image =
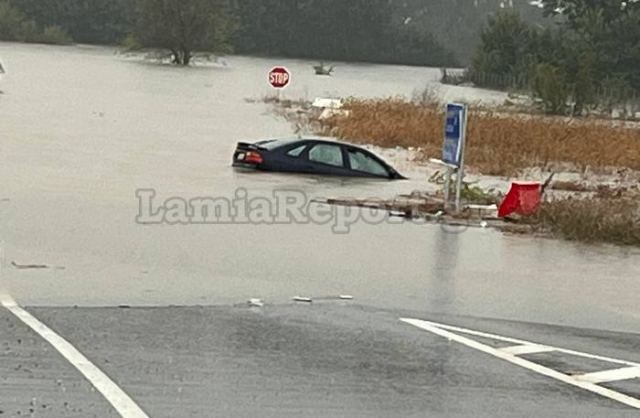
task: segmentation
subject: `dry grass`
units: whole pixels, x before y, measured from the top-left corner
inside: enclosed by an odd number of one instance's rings
[[[475,110],[469,114],[468,142],[466,156],[467,164],[485,174],[500,175],[515,175],[519,170],[529,167],[546,167],[555,163],[570,163],[580,168],[602,169],[612,167],[626,167],[640,171],[640,129],[613,125],[607,122],[508,114],[497,114],[487,110]],[[440,156],[443,133],[443,107],[435,104],[421,104],[398,98],[368,100],[351,99],[346,102],[345,109],[349,111],[347,115],[334,116],[321,122],[321,133],[353,141],[389,147],[401,146],[422,148],[429,157]]]
[[[574,181],[555,181],[551,183],[551,189],[554,190],[564,191],[579,192],[587,192],[591,190],[584,184],[579,183]]]
[[[633,245],[640,246],[640,202],[636,199],[606,198],[608,199],[566,200],[561,200],[550,202],[545,202],[538,213],[529,221],[546,231],[565,239],[589,242],[606,242],[625,245]]]

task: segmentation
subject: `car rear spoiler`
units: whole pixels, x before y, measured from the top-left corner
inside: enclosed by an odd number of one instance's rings
[[[262,146],[262,143],[270,142],[272,141],[261,141],[256,143],[242,142],[242,141],[237,143],[237,149],[240,150],[258,150],[263,149],[261,150],[266,150],[267,148]]]

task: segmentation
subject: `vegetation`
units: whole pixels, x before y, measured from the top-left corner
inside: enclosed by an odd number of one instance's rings
[[[130,28],[129,16],[132,16],[134,1],[130,0],[9,0],[7,1],[40,27],[57,26],[63,29],[74,41],[82,43],[111,44],[118,42],[125,37]]]
[[[558,16],[556,28],[534,26],[524,21],[518,14],[511,11],[502,12],[490,18],[480,37],[481,41],[469,71],[469,78],[478,85],[497,88],[530,89],[539,98],[544,109],[549,113],[581,115],[599,107],[608,110],[615,106],[624,108],[628,101],[636,98],[640,90],[640,76],[637,70],[640,66],[640,2],[626,2],[618,0],[595,1],[577,0],[544,0],[546,15]]]
[[[130,18],[133,13],[135,2],[128,0],[67,0],[63,2],[59,0],[10,0],[16,3],[37,21],[60,25],[68,31],[75,41],[83,43],[114,43],[119,41],[124,33],[130,30]]]
[[[527,115],[494,113],[487,109],[474,109],[469,116],[467,164],[485,174],[500,175],[513,175],[525,168],[536,166],[550,168],[557,163],[570,163],[579,168],[605,169],[612,167],[626,167],[640,171],[640,130],[634,127],[617,126],[601,120],[569,120],[558,117],[534,117]],[[440,155],[443,135],[443,107],[428,101],[417,102],[396,98],[366,100],[349,99],[343,107],[348,113],[335,115],[320,122],[320,133],[355,141],[390,147],[400,146],[420,148],[430,157]]]
[[[477,34],[487,16],[500,9],[504,1],[500,0],[350,0],[189,0],[182,2],[173,0],[4,0],[41,28],[59,26],[77,43],[118,44],[127,39],[127,46],[161,46],[178,53],[176,61],[183,61],[184,52],[176,49],[176,39],[185,36],[179,32],[188,28],[189,43],[205,50],[232,50],[246,54],[308,58],[329,61],[342,60],[438,66],[451,66],[466,62],[477,41]],[[519,10],[531,23],[540,21],[541,12],[523,0],[512,0],[514,9]],[[157,28],[166,23],[173,34],[162,34]],[[200,24],[209,17],[212,26]],[[457,36],[447,36],[453,27]],[[196,17],[198,22],[188,21],[188,17]],[[14,39],[1,34],[0,39]],[[201,13],[192,14],[193,9]]]
[[[230,16],[225,3],[221,0],[138,0],[133,27],[133,38],[140,47],[169,51],[173,63],[181,65],[189,65],[196,52],[229,52],[229,38],[233,30],[234,22]]]
[[[307,0],[243,0],[238,2],[236,13],[240,19],[240,28],[233,41],[234,48],[238,53],[263,55],[308,58],[324,60],[360,61],[411,64],[416,65],[452,65],[456,63],[454,56],[431,34],[397,22],[392,18],[397,5],[387,0],[325,0],[321,1]]]
[[[498,10],[511,10],[518,13],[524,21],[534,25],[541,25],[546,26],[552,23],[551,19],[545,19],[541,10],[537,7],[532,7],[529,0],[404,0],[400,1],[393,1],[395,20],[399,23],[411,27],[418,31],[431,33],[450,50],[454,53],[456,59],[463,65],[469,64],[479,43],[479,35],[488,18],[495,15]]]
[[[624,167],[640,171],[640,130],[600,120],[580,120],[557,117],[536,117],[514,114],[497,114],[485,109],[477,109],[470,113],[466,160],[471,169],[486,174],[514,176],[521,170],[535,166],[551,171],[566,168],[566,163],[571,163],[577,168],[608,171],[612,169],[618,171]],[[584,185],[565,182],[554,182],[550,188],[574,193],[578,196],[587,193],[589,198],[551,199],[542,203],[539,210],[535,215],[521,219],[511,229],[530,232],[540,232],[564,239],[588,242],[601,242],[640,246],[640,202],[638,189],[596,185],[591,188]],[[441,153],[443,111],[441,106],[432,102],[427,94],[412,102],[397,98],[370,100],[349,99],[344,106],[345,112],[320,121],[318,127],[319,133],[333,135],[355,142],[391,147],[399,146],[423,149],[423,158],[437,156]],[[462,193],[463,201],[486,204],[496,203],[500,198],[493,193],[465,183]]]
[[[14,7],[7,1],[0,1],[0,39],[12,41],[41,43],[62,44],[67,44],[71,43],[71,39],[64,29],[58,26],[53,25],[41,27],[34,21],[28,18],[19,10]]]
[[[600,199],[575,199],[557,200],[543,203],[538,213],[526,222],[533,224],[538,228],[565,239],[588,242],[606,242],[619,244],[640,246],[640,204],[637,198],[602,198]]]

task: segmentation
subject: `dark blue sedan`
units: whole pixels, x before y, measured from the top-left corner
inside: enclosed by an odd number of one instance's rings
[[[405,178],[380,158],[366,150],[350,144],[323,139],[298,139],[289,139],[264,140],[253,143],[239,142],[233,156],[233,166],[238,167],[268,171],[305,173],[312,174],[341,176],[382,178],[395,180]]]

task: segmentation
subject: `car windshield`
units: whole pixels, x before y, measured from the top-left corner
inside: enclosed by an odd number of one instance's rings
[[[348,151],[348,152],[351,169],[359,171],[376,175],[385,176],[389,174],[387,169],[381,164],[372,157],[361,151],[352,149]]]
[[[0,418],[420,417],[453,418],[570,417],[640,417],[640,0],[0,0]]]

